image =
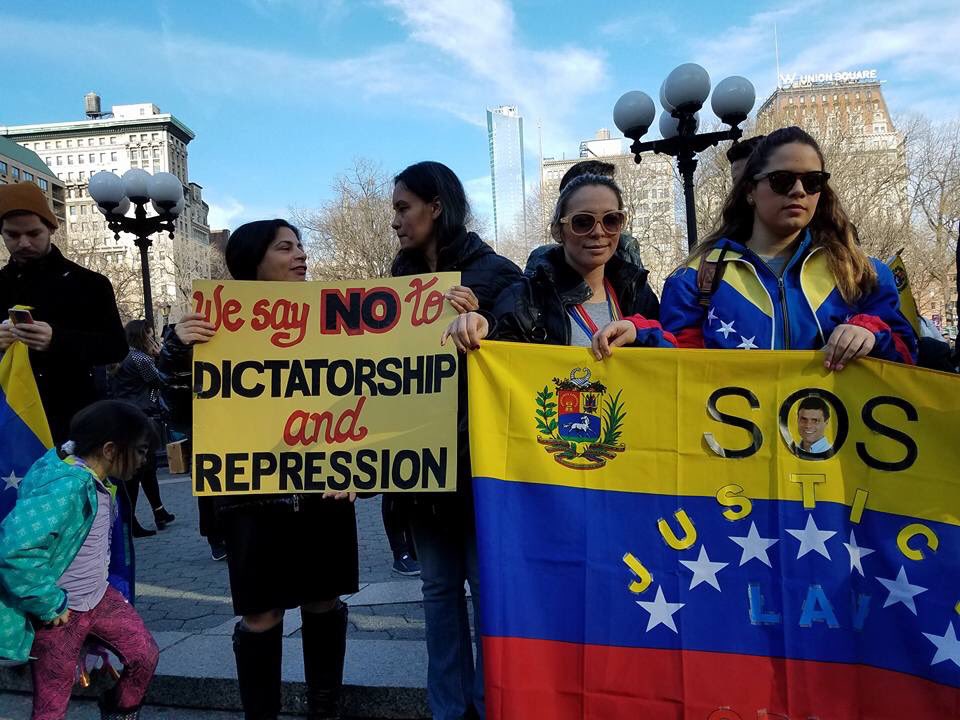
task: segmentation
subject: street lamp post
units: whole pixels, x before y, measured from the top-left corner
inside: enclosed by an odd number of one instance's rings
[[[755,103],[755,91],[748,79],[738,76],[727,77],[714,87],[711,103],[713,111],[723,123],[730,126],[729,130],[697,134],[699,123],[699,113],[711,90],[709,75],[703,67],[693,63],[686,63],[675,68],[662,83],[659,95],[664,111],[659,118],[659,127],[663,139],[640,143],[640,138],[647,132],[657,113],[653,100],[643,91],[630,91],[621,96],[614,108],[614,122],[623,133],[634,141],[630,148],[637,163],[641,163],[641,153],[651,151],[676,157],[678,169],[683,179],[686,212],[688,245],[691,250],[697,243],[696,211],[693,179],[697,164],[697,154],[722,141],[739,139],[743,134],[739,126],[745,119]]]
[[[119,240],[121,231],[132,234],[140,255],[143,289],[144,314],[148,327],[154,328],[154,318],[148,254],[148,249],[152,243],[151,235],[158,232],[167,232],[172,240],[175,230],[174,222],[184,208],[184,195],[182,182],[172,173],[161,172],[153,175],[139,168],[128,170],[121,178],[112,172],[103,171],[92,176],[89,182],[89,193],[107,219],[109,229],[114,232],[115,239]],[[148,202],[157,214],[149,216],[146,210]],[[131,207],[135,210],[132,217],[127,215]]]

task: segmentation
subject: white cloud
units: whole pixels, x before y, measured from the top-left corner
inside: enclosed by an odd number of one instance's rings
[[[879,4],[859,2],[844,3],[816,0],[813,6],[809,3],[755,13],[746,22],[711,33],[710,39],[693,41],[690,46],[697,61],[707,67],[715,82],[728,74],[744,74],[756,84],[759,102],[774,89],[776,82],[775,24],[779,35],[781,72],[803,73],[881,67],[881,76],[891,80],[883,91],[895,109],[906,110],[919,106],[942,111],[949,106],[941,95],[949,96],[956,114],[955,79],[960,72],[960,55],[956,51],[956,40],[960,35],[960,2],[938,0]]]
[[[544,142],[547,147],[568,146],[576,140],[568,126],[582,109],[585,99],[604,88],[608,78],[604,54],[574,46],[549,43],[550,50],[527,46],[517,29],[514,13],[507,0],[488,0],[480,4],[470,0],[383,0],[387,6],[397,11],[401,23],[408,31],[412,40],[436,52],[443,62],[439,64],[440,83],[433,87],[443,99],[443,106],[460,117],[472,117],[481,126],[485,107],[504,104],[518,105],[528,129],[535,127],[538,118],[550,119],[544,126]]]
[[[245,206],[233,197],[225,197],[222,203],[207,200],[209,206],[208,219],[209,227],[213,230],[232,228],[234,227],[234,220],[242,215],[245,210]]]

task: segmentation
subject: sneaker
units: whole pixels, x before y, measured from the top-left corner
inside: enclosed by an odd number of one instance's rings
[[[227,551],[225,545],[221,543],[216,544],[212,543],[210,545],[212,559],[216,561],[222,561],[226,559],[227,555]]]
[[[413,558],[407,553],[405,553],[393,562],[393,572],[404,576],[419,576],[421,571],[419,562]]]

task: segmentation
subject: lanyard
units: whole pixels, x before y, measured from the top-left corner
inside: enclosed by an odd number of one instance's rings
[[[599,330],[593,320],[583,307],[581,303],[568,308],[568,312],[572,318],[586,335],[591,338]],[[607,302],[611,320],[615,321],[622,319],[622,313],[615,292],[606,277],[604,280],[604,287],[606,291]]]

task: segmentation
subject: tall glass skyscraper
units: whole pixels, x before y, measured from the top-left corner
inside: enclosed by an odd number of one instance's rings
[[[526,231],[525,202],[525,184],[522,119],[516,106],[500,106],[487,109],[487,117],[495,231],[495,248],[508,237],[524,236]]]

